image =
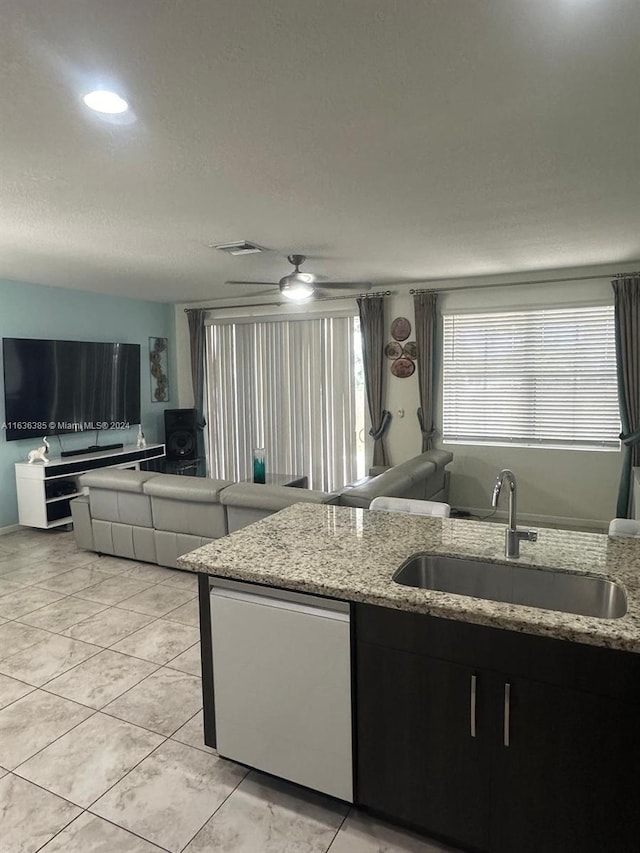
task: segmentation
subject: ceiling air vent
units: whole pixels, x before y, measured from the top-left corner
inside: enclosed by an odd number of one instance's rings
[[[264,248],[248,241],[242,240],[244,241],[239,241],[215,245],[214,248],[219,250],[235,256],[265,252]]]

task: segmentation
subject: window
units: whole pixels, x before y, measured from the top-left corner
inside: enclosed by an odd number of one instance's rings
[[[265,447],[266,472],[308,475],[310,488],[332,490],[352,481],[364,473],[364,386],[358,318],[352,315],[315,318],[229,322],[212,324],[207,331],[207,401],[212,474],[217,477],[236,480],[251,479],[252,448]]]
[[[617,392],[613,306],[599,306],[447,315],[443,316],[443,439],[456,442],[531,445],[593,449],[618,449],[620,426]]]

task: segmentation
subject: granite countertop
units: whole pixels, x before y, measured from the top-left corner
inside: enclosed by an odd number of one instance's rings
[[[408,556],[418,552],[428,552],[504,563],[504,526],[465,520],[432,518],[323,505],[299,503],[181,557],[179,566],[192,571],[357,602],[361,602],[495,627],[640,653],[640,539],[611,539],[606,535],[540,528],[538,542],[521,542],[519,559],[508,561],[518,565],[558,569],[606,577],[622,584],[627,592],[628,608],[626,616],[616,619],[588,617],[404,586],[392,581],[392,574]]]

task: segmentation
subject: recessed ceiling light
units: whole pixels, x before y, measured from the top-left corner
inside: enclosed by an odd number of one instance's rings
[[[119,114],[125,112],[128,108],[128,103],[116,93],[106,90],[95,90],[83,96],[82,100],[89,108],[97,112],[108,114]]]

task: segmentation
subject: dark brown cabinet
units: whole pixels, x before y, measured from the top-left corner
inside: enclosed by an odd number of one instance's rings
[[[635,807],[635,781],[640,763],[640,656],[365,605],[356,606],[357,802],[366,808],[468,849],[498,853],[630,853],[640,848],[640,812]]]
[[[478,695],[477,676],[470,668],[402,651],[362,643],[358,647],[358,781],[359,801],[377,811],[392,815],[407,824],[428,828],[436,835],[455,837],[466,844],[486,847],[488,843],[489,773],[488,740],[470,736],[475,703],[475,726],[478,731],[486,709],[479,707],[482,694]]]
[[[496,749],[494,773],[495,788],[490,850],[500,853],[538,853],[543,850],[547,853],[628,853],[640,849],[640,818],[633,793],[635,770],[640,760],[640,708],[614,699],[516,677],[510,683],[510,721],[509,746]]]

